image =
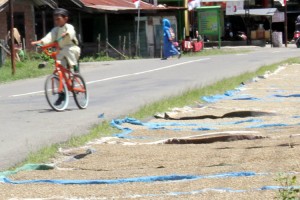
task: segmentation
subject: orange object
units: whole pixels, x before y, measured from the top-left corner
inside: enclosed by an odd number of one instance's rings
[[[69,69],[67,69],[58,62],[57,61],[57,55],[59,52],[59,46],[58,42],[54,42],[47,45],[41,46],[41,48],[45,54],[49,56],[55,60],[55,69],[53,73],[54,74],[55,74],[59,77],[60,83],[59,91],[61,92],[63,88],[63,81],[65,82],[69,91],[74,92],[73,83],[74,80],[72,79],[73,75],[72,71]],[[80,91],[85,91],[85,89],[81,89]],[[79,91],[77,87],[76,91]],[[54,49],[57,51],[52,51]]]

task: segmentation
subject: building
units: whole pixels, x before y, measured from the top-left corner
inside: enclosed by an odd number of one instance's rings
[[[14,5],[14,22],[15,26],[20,32],[22,36],[26,40],[24,40],[26,44],[24,45],[28,48],[30,48],[29,40],[30,41],[31,41],[35,39],[35,8],[38,7],[43,6],[47,6],[52,8],[56,7],[55,6],[54,2],[50,1],[36,0],[15,0]],[[0,22],[1,26],[0,31],[0,39],[5,39],[10,28],[10,20],[8,6],[8,0],[0,0]]]
[[[222,12],[222,19],[221,23],[224,36],[225,32],[225,25],[229,22],[235,26],[234,29],[245,32],[247,31],[247,26],[245,22],[245,15],[235,16],[226,16],[226,8],[228,0],[201,0],[201,6],[221,6]],[[295,21],[298,15],[300,15],[300,0],[288,0],[287,3],[288,28],[288,38],[290,41],[293,37],[293,33],[295,29]],[[188,15],[187,20],[185,20],[185,16],[182,12],[177,14],[179,34],[183,40],[184,36],[181,34],[186,27],[189,27],[192,37],[194,32],[197,28],[197,14],[191,10]],[[272,0],[239,0],[244,3],[243,9],[254,9],[273,8],[277,8],[279,12],[284,12],[284,9],[278,1]],[[159,4],[165,4],[169,6],[181,6],[185,7],[188,1],[189,0],[157,0]],[[284,32],[284,23],[272,23],[272,28],[277,31]],[[263,16],[257,17],[251,17],[251,20],[257,23],[264,18]],[[190,35],[187,31],[185,35]]]
[[[25,39],[26,47],[30,49],[30,41],[40,38],[53,28],[52,12],[54,8],[59,7],[67,8],[71,13],[71,22],[75,27],[80,38],[84,46],[83,52],[86,54],[94,54],[101,50],[107,51],[109,47],[111,53],[115,54],[119,52],[128,54],[130,48],[132,56],[135,51],[135,45],[137,30],[138,12],[131,0],[112,0],[108,1],[104,0],[66,0],[62,1],[54,0],[15,0],[14,4],[15,26],[20,30],[21,34]],[[177,21],[176,14],[185,8],[169,6],[170,7],[159,6],[146,2],[142,2],[140,8],[140,51],[140,55],[144,57],[160,57],[162,32],[161,18],[165,17],[169,18],[174,24],[174,30],[177,30]],[[0,39],[4,39],[7,34],[9,26],[8,5],[8,0],[0,0],[0,21],[1,25],[0,34]]]

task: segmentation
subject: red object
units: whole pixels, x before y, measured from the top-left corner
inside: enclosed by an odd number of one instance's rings
[[[193,48],[192,42],[190,41],[184,40],[182,43],[182,47],[183,51],[191,51]]]
[[[300,36],[300,32],[299,31],[295,31],[297,32],[294,32],[294,39],[298,39]]]
[[[194,52],[198,52],[202,50],[204,45],[203,46],[203,41],[198,41],[200,42],[193,42],[193,50]]]
[[[192,41],[184,40],[182,43],[182,50],[186,52],[191,51],[195,52],[199,52],[199,51],[203,50],[204,46],[204,42],[203,41],[195,42],[197,41]]]

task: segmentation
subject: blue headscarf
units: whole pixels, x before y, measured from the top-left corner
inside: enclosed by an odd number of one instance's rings
[[[162,22],[163,22],[163,30],[169,30],[171,26],[170,21],[169,20],[164,18]]]

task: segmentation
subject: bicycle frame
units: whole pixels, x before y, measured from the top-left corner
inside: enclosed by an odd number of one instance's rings
[[[57,57],[60,48],[58,43],[57,41],[52,43],[51,43],[40,47],[44,53],[54,59],[55,63],[55,69],[53,73],[54,74],[56,74],[59,78],[60,81],[59,84],[58,92],[62,92],[63,90],[63,81],[65,82],[69,91],[74,92],[85,92],[85,89],[81,89],[83,88],[81,84],[80,87],[73,88],[73,81],[70,77],[74,77],[72,72],[71,70],[64,67],[61,63],[57,61]],[[53,52],[50,52],[50,49],[54,49],[52,48],[54,48],[57,50]]]

